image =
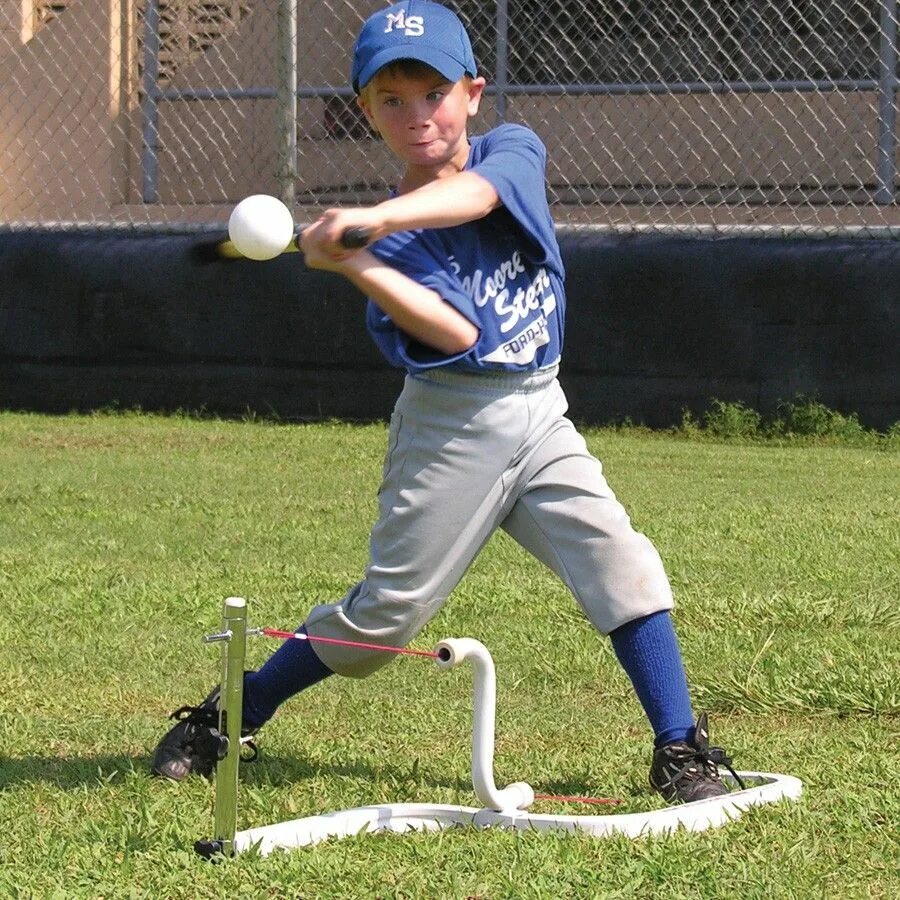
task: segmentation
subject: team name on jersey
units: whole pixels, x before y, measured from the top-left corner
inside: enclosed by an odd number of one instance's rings
[[[500,315],[506,315],[507,319],[500,324],[500,331],[504,334],[514,327],[520,321],[528,317],[536,310],[542,307],[548,300],[554,300],[553,294],[547,295],[547,291],[552,287],[545,269],[541,268],[531,283],[525,288],[519,287],[512,298],[509,297],[509,290],[505,289],[498,294],[495,303],[495,311]]]
[[[491,362],[526,364],[533,362],[538,349],[550,342],[549,317],[556,308],[556,297],[551,293],[544,297],[541,314],[518,333],[508,338],[492,351],[481,357],[483,362]]]
[[[485,278],[482,269],[475,269],[473,273],[462,278],[463,289],[479,308],[483,307],[505,289],[506,282],[515,280],[519,274],[525,273],[525,269],[520,252],[516,250],[508,260],[502,261],[491,276]],[[457,263],[454,268],[459,274],[459,268]]]
[[[527,272],[520,251],[515,250],[509,258],[500,262],[492,274],[486,277],[481,269],[477,269],[471,274],[461,278],[463,290],[480,309],[492,301],[494,313],[503,319],[499,326],[501,333],[505,334],[543,305],[547,291],[552,287],[545,268],[540,268],[529,285],[518,287],[513,295],[509,285]],[[460,275],[460,269],[455,260],[451,258],[451,265],[456,273]]]
[[[408,16],[402,10],[395,14],[388,13],[386,17],[386,25],[384,33],[390,33],[395,30],[403,30],[406,36],[422,36],[425,30],[424,17],[420,16]]]

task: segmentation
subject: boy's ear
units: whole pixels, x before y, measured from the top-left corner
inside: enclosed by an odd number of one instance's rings
[[[372,129],[377,132],[377,129],[368,104],[363,93],[356,96],[356,104],[363,113]]]
[[[471,117],[477,114],[486,85],[486,80],[483,76],[470,79],[468,86],[468,113]]]

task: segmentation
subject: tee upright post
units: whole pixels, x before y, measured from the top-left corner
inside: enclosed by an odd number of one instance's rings
[[[224,601],[223,629],[220,634],[208,636],[206,641],[223,641],[221,680],[221,692],[219,700],[219,732],[222,751],[216,770],[215,788],[214,839],[196,842],[195,848],[201,855],[209,857],[216,855],[234,856],[234,841],[236,830],[239,765],[240,760],[243,695],[243,679],[246,647],[247,619],[246,599],[231,596]]]

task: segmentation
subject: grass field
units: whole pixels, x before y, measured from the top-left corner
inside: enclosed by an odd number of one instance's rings
[[[716,832],[637,840],[460,831],[402,836],[362,836],[263,859],[248,854],[214,867],[193,855],[193,840],[211,836],[213,787],[199,778],[178,786],[148,777],[148,756],[174,707],[201,699],[217,676],[217,651],[200,639],[218,628],[223,597],[248,596],[254,624],[292,629],[312,604],[339,597],[364,567],[384,441],[383,426],[284,425],[131,415],[56,418],[4,413],[0,426],[0,897],[455,897],[895,897],[900,895],[900,524],[900,453],[880,446],[719,442],[628,430],[589,430],[589,441],[638,527],[654,540],[665,560],[679,603],[675,615],[697,708],[710,710],[714,742],[724,742],[739,768],[793,773],[806,784],[801,803],[765,807]],[[428,650],[443,636],[474,636],[491,648],[498,670],[497,781],[528,780],[540,791],[618,796],[626,812],[659,806],[645,787],[650,741],[645,721],[607,642],[594,634],[563,587],[502,534],[494,538],[436,621],[414,643]],[[464,668],[442,676],[426,661],[404,658],[364,682],[333,678],[288,704],[263,733],[261,760],[243,768],[238,828],[374,802],[424,801],[475,804],[469,769],[470,679]],[[258,638],[249,649],[257,666],[276,645]]]

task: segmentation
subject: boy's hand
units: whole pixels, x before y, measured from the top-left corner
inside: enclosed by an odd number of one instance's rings
[[[303,231],[298,238],[298,245],[304,254],[306,263],[309,267],[341,272],[345,262],[357,253],[359,249],[348,249],[341,242],[341,238],[348,229],[363,229],[370,235],[369,242],[376,240],[383,235],[381,217],[370,208],[354,208],[339,210],[328,210],[314,223]]]

